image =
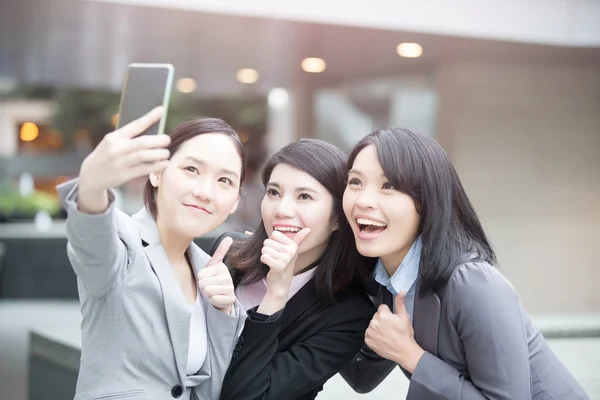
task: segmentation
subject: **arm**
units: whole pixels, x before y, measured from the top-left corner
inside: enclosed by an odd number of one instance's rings
[[[277,352],[279,334],[281,327],[281,311],[273,315],[269,316],[249,311],[247,320],[223,384],[221,399],[270,399],[297,398],[317,388],[338,372],[340,368],[351,360],[363,343],[364,332],[374,311],[367,306],[354,306],[353,312],[340,312],[340,317],[328,323],[325,327],[303,342],[296,343],[283,352]]]
[[[512,286],[498,271],[488,265],[476,264],[468,264],[461,267],[450,280],[447,296],[445,301],[449,303],[450,317],[458,332],[465,354],[470,379],[465,378],[459,371],[449,364],[427,352],[422,356],[412,376],[407,400],[423,399],[472,400],[494,399],[499,400],[527,400],[531,399],[530,386],[530,373],[528,347],[522,320],[520,302]]]
[[[67,247],[67,253],[76,274],[90,293],[97,297],[103,296],[122,279],[133,256],[117,233],[117,217],[114,202],[115,193],[111,190],[107,192],[108,206],[104,211],[96,214],[89,214],[81,211],[78,205],[78,195],[79,185],[78,180],[72,180],[56,187],[68,214],[66,225],[68,242]]]
[[[363,394],[370,392],[376,388],[392,371],[397,365],[396,363],[380,356],[364,344],[360,351],[351,362],[347,364],[339,371],[341,375],[348,384],[355,392]]]

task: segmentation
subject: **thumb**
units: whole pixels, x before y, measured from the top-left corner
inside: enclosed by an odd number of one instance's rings
[[[403,316],[403,315],[407,314],[406,306],[405,303],[405,299],[406,293],[407,292],[403,291],[396,296],[395,301],[395,314],[399,316]]]
[[[213,255],[206,265],[207,267],[216,265],[222,262],[225,256],[229,250],[234,240],[230,237],[225,237],[219,244]]]
[[[293,240],[299,248],[305,238],[310,234],[311,230],[308,228],[304,228],[298,232],[294,237]]]

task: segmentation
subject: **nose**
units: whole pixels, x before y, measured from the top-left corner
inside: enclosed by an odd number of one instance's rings
[[[193,196],[205,202],[210,202],[214,200],[214,185],[211,179],[199,179],[198,182],[193,191]]]
[[[362,190],[356,199],[355,204],[358,208],[365,209],[372,209],[376,208],[376,203],[374,194],[370,192],[372,191],[366,190]]]
[[[288,198],[283,197],[278,203],[275,209],[275,217],[282,219],[290,218],[294,217],[294,205],[292,200]]]

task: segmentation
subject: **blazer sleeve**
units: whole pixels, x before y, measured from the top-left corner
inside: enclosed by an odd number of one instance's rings
[[[468,368],[468,379],[455,368],[426,351],[412,375],[407,400],[427,399],[466,400],[492,399],[499,400],[527,400],[531,399],[529,356],[527,339],[521,315],[521,304],[513,287],[496,269],[486,264],[463,264],[450,280],[445,302],[449,302],[449,315],[459,335],[464,351]]]
[[[363,347],[355,357],[339,371],[340,374],[347,383],[355,392],[363,394],[370,392],[376,388],[392,371],[397,365],[396,363],[380,356],[363,343]]]
[[[278,352],[278,337],[281,327],[281,312],[268,317],[250,310],[243,330],[224,381],[221,396],[222,400],[258,399],[267,400],[295,399],[316,389],[339,371],[341,367],[350,361],[360,348],[364,340],[364,333],[374,312],[374,307],[361,299],[361,306],[352,301],[352,311],[340,310],[339,315],[322,329],[305,341],[296,343],[283,352]]]
[[[115,206],[115,191],[109,190],[109,197],[110,205],[102,214],[87,214],[78,210],[77,200],[78,180],[74,179],[56,187],[67,213],[66,232],[68,241],[67,246],[67,253],[74,271],[89,293],[96,297],[102,297],[124,277],[132,258],[132,252],[119,236],[117,228],[117,218]]]

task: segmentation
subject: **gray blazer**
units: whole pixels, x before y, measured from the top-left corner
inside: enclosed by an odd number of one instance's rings
[[[76,204],[77,180],[73,180],[56,187],[68,214],[67,225],[68,255],[77,277],[82,316],[82,343],[81,360],[75,400],[141,399],[219,399],[223,379],[246,317],[238,302],[230,316],[215,309],[206,298],[202,297],[207,323],[207,356],[202,368],[194,376],[187,376],[186,371],[188,354],[191,312],[177,281],[160,241],[158,228],[152,216],[144,209],[132,217],[115,208],[114,191],[110,191],[111,204],[103,214],[91,215],[79,212]],[[210,257],[192,242],[188,250],[190,261],[196,273],[205,266]]]
[[[497,270],[488,264],[471,259],[457,268],[447,285],[436,293],[429,292],[420,296],[418,281],[413,314],[414,339],[426,351],[412,375],[402,370],[410,380],[407,400],[481,400],[486,399],[509,400],[588,400],[587,395],[550,348],[523,308],[513,287]],[[396,364],[381,357],[365,346],[352,362],[339,372],[356,392],[366,393],[376,387],[392,370]],[[377,302],[391,304],[391,295],[383,286]]]

